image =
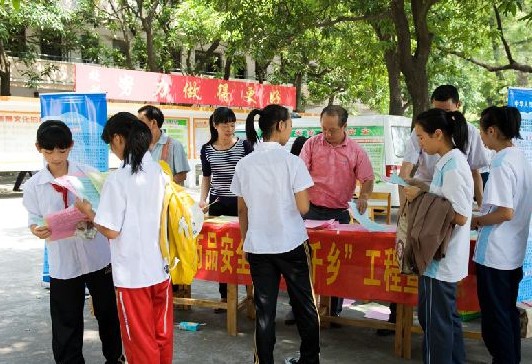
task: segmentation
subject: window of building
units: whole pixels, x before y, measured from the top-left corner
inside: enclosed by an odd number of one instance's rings
[[[63,51],[62,40],[62,36],[53,31],[49,30],[42,30],[41,33],[40,45],[41,55],[41,59],[60,60],[64,60],[65,55]]]
[[[213,75],[218,72],[222,72],[222,61],[221,54],[216,52],[209,57],[208,57],[206,52],[202,51],[195,51],[195,61],[197,70],[201,73],[210,74],[208,75]]]
[[[17,28],[9,29],[9,34],[4,46],[8,54],[14,57],[19,57],[24,55],[28,50],[26,35],[26,29],[22,27]]]

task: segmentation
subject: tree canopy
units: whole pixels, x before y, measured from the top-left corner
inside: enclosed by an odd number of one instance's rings
[[[6,1],[0,7],[0,72],[5,72],[8,61],[3,47],[21,27],[54,30],[61,33],[69,48],[80,52],[84,60],[127,68],[198,75],[208,71],[210,76],[227,79],[236,76],[244,66],[246,58],[254,60],[254,71],[258,82],[284,83],[296,85],[298,99],[297,110],[303,110],[309,105],[331,102],[341,103],[356,112],[355,104],[362,103],[381,113],[414,115],[430,106],[429,93],[437,85],[446,83],[458,86],[466,113],[476,114],[488,104],[504,102],[506,88],[510,86],[531,86],[529,75],[532,71],[532,39],[528,30],[532,21],[532,0],[472,0],[461,2],[446,0],[345,0],[341,1],[317,0],[78,0],[74,13],[67,16],[61,11],[61,1]],[[124,45],[119,49],[105,43],[93,28],[104,28]],[[15,9],[16,15],[7,17],[8,9]]]

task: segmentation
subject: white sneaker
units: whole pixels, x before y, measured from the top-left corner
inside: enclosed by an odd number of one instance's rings
[[[286,358],[284,362],[284,364],[297,364],[299,363],[299,359],[294,357],[290,357],[292,358]]]

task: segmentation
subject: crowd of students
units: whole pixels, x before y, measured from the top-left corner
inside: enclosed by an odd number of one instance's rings
[[[25,184],[23,202],[28,211],[30,232],[42,239],[50,238],[51,232],[42,222],[44,216],[74,204],[84,214],[98,232],[93,240],[77,237],[47,242],[50,256],[50,303],[52,322],[52,349],[57,363],[82,363],[84,289],[86,285],[92,295],[104,355],[108,363],[123,363],[122,344],[128,363],[172,363],[173,348],[173,322],[172,287],[158,243],[164,186],[168,181],[157,162],[168,142],[163,134],[154,135],[153,129],[160,129],[157,111],[150,107],[139,110],[139,117],[122,112],[110,117],[101,136],[123,164],[106,179],[96,212],[88,201],[80,200],[53,183],[54,179],[68,174],[87,175],[93,168],[67,160],[73,145],[71,132],[62,121],[46,121],[41,124],[37,133],[37,148],[45,158],[46,166]],[[406,187],[402,194],[408,202],[427,192],[448,199],[454,210],[453,227],[445,256],[431,262],[419,280],[418,317],[424,332],[423,359],[425,363],[465,363],[461,322],[456,307],[456,286],[468,273],[470,229],[480,230],[474,256],[477,272],[477,287],[482,316],[482,337],[495,363],[518,363],[520,359],[519,317],[515,305],[525,252],[532,209],[532,168],[513,140],[520,137],[521,114],[513,107],[489,107],[481,113],[479,132],[460,114],[458,94],[448,97],[437,88],[432,109],[417,115],[401,175],[407,179],[419,177],[427,187]],[[289,110],[277,104],[251,111],[246,120],[246,141],[234,137],[235,115],[229,108],[217,108],[210,119],[211,139],[201,149],[203,180],[199,205],[212,215],[238,215],[253,284],[256,316],[254,363],[274,363],[276,307],[280,278],[284,277],[301,341],[299,357],[286,359],[286,363],[320,363],[319,317],[310,277],[311,255],[303,218],[337,218],[346,223],[346,198],[351,199],[357,179],[364,186],[356,207],[363,213],[373,186],[373,174],[367,153],[346,135],[347,112],[339,106],[328,106],[321,115],[322,134],[309,138],[298,157],[282,147],[290,140],[292,125]],[[478,170],[490,163],[483,146],[495,151],[483,195]],[[174,167],[174,181],[181,182],[186,167]],[[481,208],[479,214],[473,214],[473,196]],[[156,156],[149,154],[154,147],[162,151]],[[226,299],[226,290],[220,285],[221,298]],[[260,130],[261,142],[255,129],[256,120]],[[444,86],[442,90],[456,90],[451,86]],[[180,154],[179,146],[171,154]],[[411,176],[414,165],[418,170]]]

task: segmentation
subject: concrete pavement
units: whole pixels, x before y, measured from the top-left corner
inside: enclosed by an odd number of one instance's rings
[[[26,215],[20,195],[6,194],[0,200],[0,364],[38,364],[53,363],[51,348],[51,324],[49,314],[49,291],[41,287],[42,255],[44,242],[34,238],[26,227]],[[194,308],[190,311],[175,311],[175,322],[190,321],[207,323],[199,332],[180,331],[175,325],[174,348],[174,363],[252,363],[254,323],[246,318],[244,312],[239,313],[239,333],[237,337],[227,336],[225,328],[225,314],[214,314],[212,309]],[[412,349],[413,360],[407,361],[393,357],[393,337],[377,337],[374,330],[349,327],[321,331],[322,363],[420,363],[421,335],[414,335]],[[294,355],[298,349],[299,339],[295,326],[284,326],[283,319],[289,307],[286,294],[282,292],[279,298],[277,324],[277,343],[275,349],[275,361],[281,364],[285,357]],[[103,363],[96,322],[86,306],[85,319],[84,355],[87,363]],[[490,358],[481,341],[466,339],[468,363],[490,363]],[[218,284],[198,281],[193,284],[193,295],[210,298],[218,298]],[[523,340],[523,363],[532,362],[532,340]],[[345,315],[360,315],[357,311],[346,308]],[[478,326],[478,322],[466,324]]]

